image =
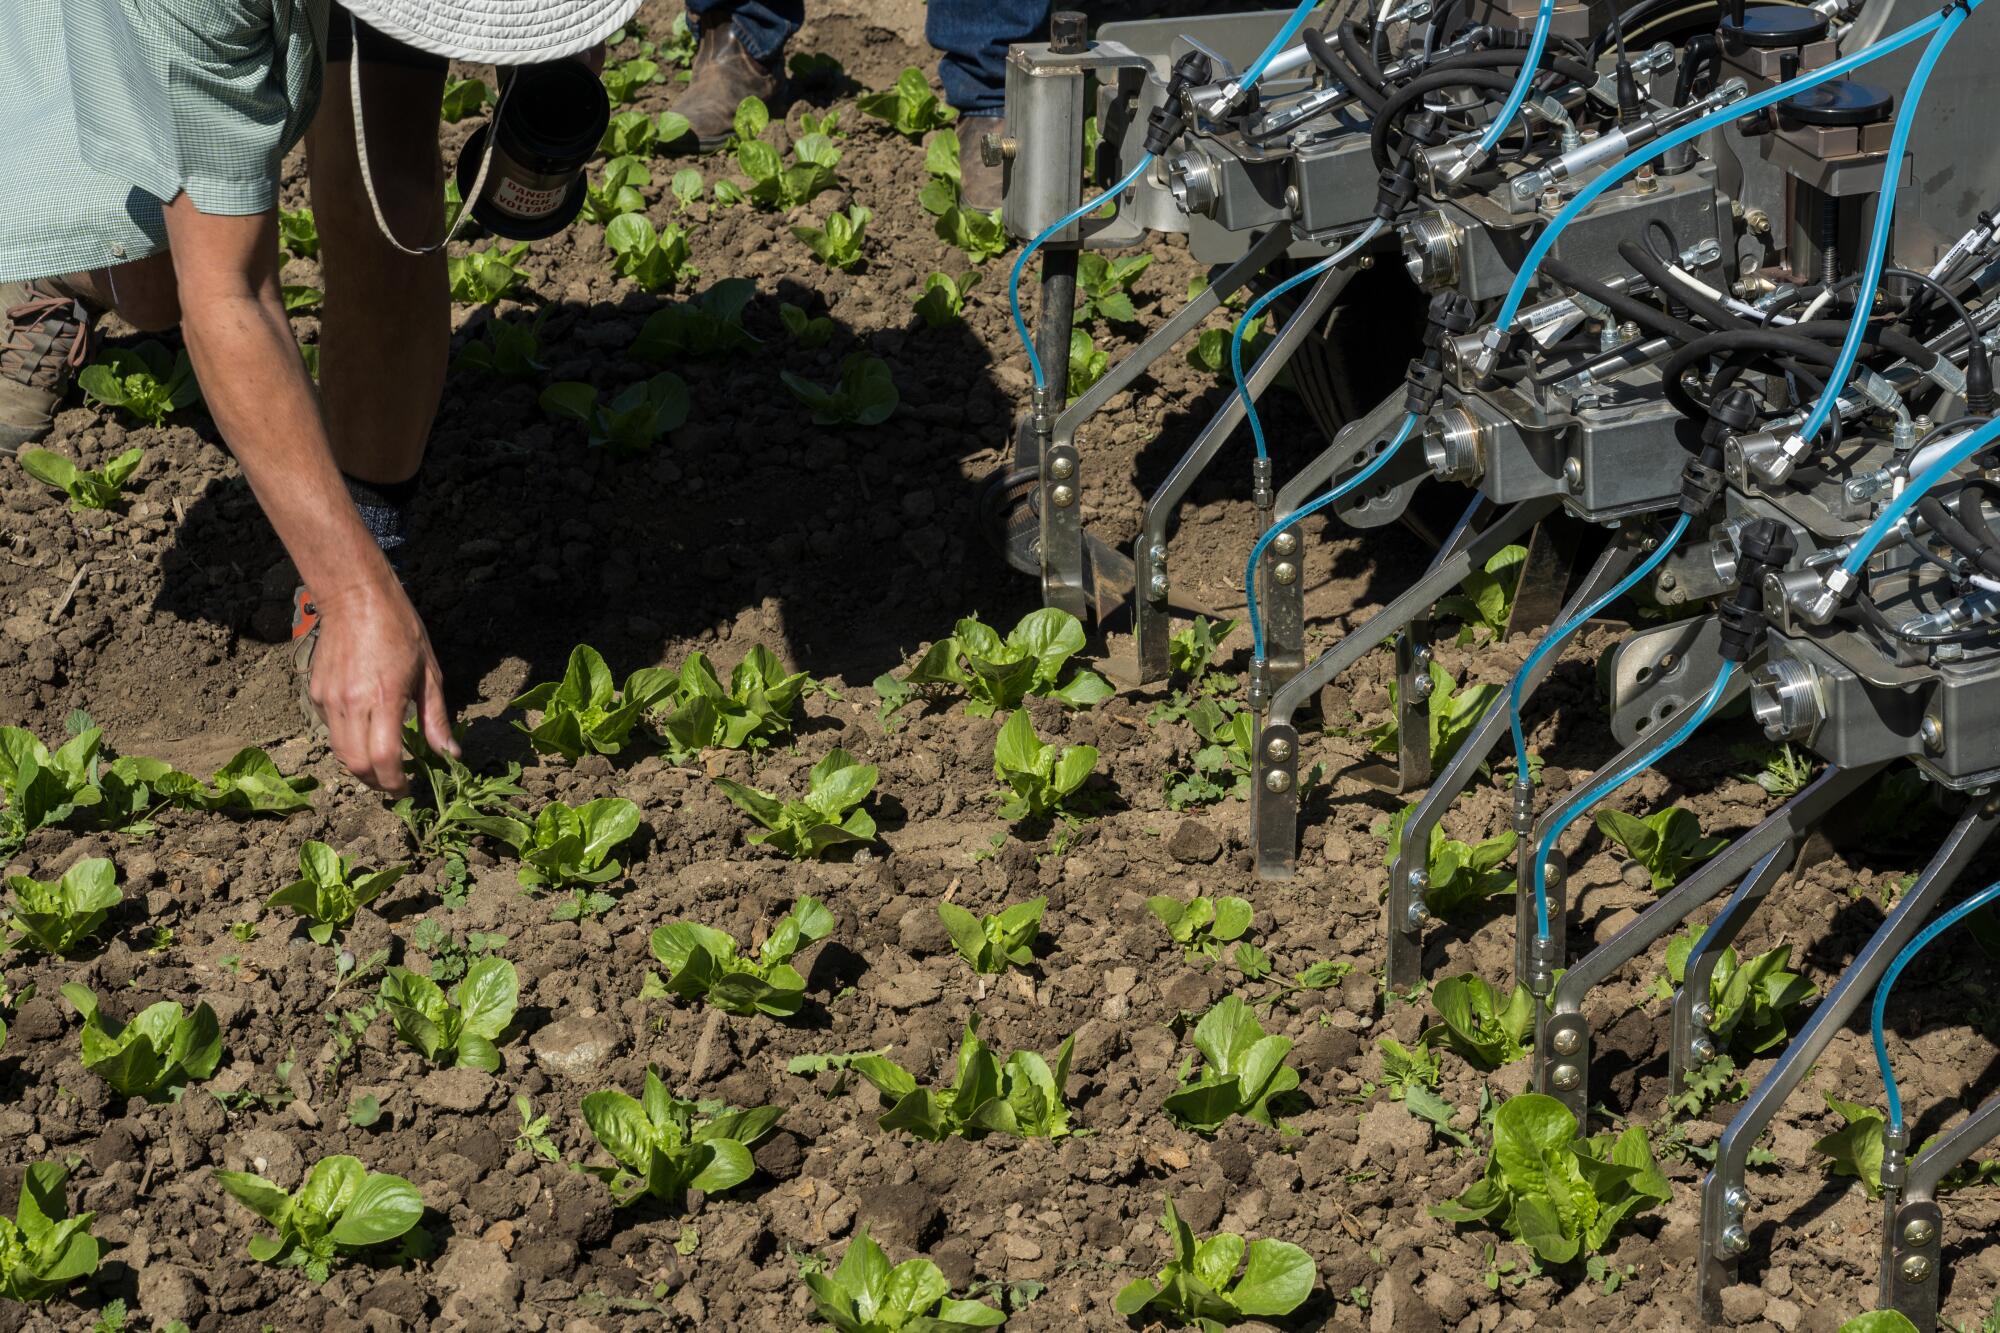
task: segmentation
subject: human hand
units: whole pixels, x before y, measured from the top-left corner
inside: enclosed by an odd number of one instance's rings
[[[441,672],[424,627],[399,583],[385,572],[384,578],[364,582],[326,597],[314,596],[320,623],[309,692],[327,725],[334,757],[365,783],[392,796],[405,795],[408,786],[403,767],[403,722],[410,705],[414,702],[422,734],[434,749],[457,756],[460,750],[452,737]]]

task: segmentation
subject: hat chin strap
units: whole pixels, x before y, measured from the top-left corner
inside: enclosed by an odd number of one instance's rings
[[[434,244],[412,248],[397,237],[387,220],[374,183],[368,154],[363,107],[358,21],[350,11],[349,20],[353,41],[350,56],[349,88],[354,125],[357,160],[363,185],[381,235],[398,251],[411,256],[421,256],[442,250],[455,239],[471,213],[471,205],[481,194],[493,159],[500,117],[514,81],[510,79],[502,81],[479,164],[469,194],[461,203],[459,214],[443,238]]]

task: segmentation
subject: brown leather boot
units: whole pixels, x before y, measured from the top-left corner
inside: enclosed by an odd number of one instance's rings
[[[48,280],[0,284],[0,456],[12,455],[22,446],[41,441],[52,427],[53,414],[94,347],[95,312]]]
[[[687,119],[701,151],[708,152],[722,147],[732,135],[736,109],[745,97],[758,96],[776,115],[780,109],[774,105],[784,88],[782,70],[754,60],[739,39],[728,16],[700,18],[698,45],[692,64],[690,82],[672,108]]]
[[[985,136],[992,135],[996,143],[1007,135],[1006,121],[1001,116],[969,116],[961,119],[958,126],[961,202],[965,207],[991,213],[1002,206],[1003,168],[996,157],[993,165],[988,165],[982,146]]]

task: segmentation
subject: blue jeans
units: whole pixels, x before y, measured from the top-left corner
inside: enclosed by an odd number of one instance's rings
[[[1043,39],[1051,7],[1050,0],[929,0],[925,37],[940,54],[939,73],[947,103],[968,116],[999,115],[1003,110],[1005,52],[1009,44]],[[754,59],[767,63],[776,61],[786,43],[804,21],[804,0],[686,0],[688,11],[697,16],[730,14],[737,37]]]

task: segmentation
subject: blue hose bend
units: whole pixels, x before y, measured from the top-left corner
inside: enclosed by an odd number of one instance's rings
[[[1922,496],[1976,454],[2000,437],[2000,418],[1993,418],[1980,425],[1909,482],[1897,496],[1888,503],[1856,542],[1840,569],[1850,580],[1857,576],[1880,544]]]
[[[1884,1020],[1887,1004],[1896,981],[1908,963],[1939,935],[1972,913],[2000,898],[2000,882],[1982,890],[1927,927],[1898,953],[1886,971],[1875,993],[1871,1013],[1871,1033],[1877,1064],[1883,1080],[1888,1110],[1888,1121],[1891,1132],[1899,1136],[1904,1132],[1904,1115],[1899,1086],[1895,1078],[1885,1039]]]
[[[1149,153],[1144,155],[1126,176],[1102,194],[1083,203],[1032,239],[1015,261],[1010,274],[1009,299],[1014,328],[1029,358],[1035,389],[1047,388],[1046,375],[1024,317],[1019,298],[1021,281],[1026,265],[1039,248],[1053,235],[1102,206],[1107,199],[1116,201],[1156,159]]]
[[[1541,73],[1539,66],[1554,20],[1555,0],[1540,0],[1535,24],[1520,72],[1501,109],[1482,135],[1477,146],[1477,155],[1482,158],[1493,151],[1519,112],[1536,76]]]

